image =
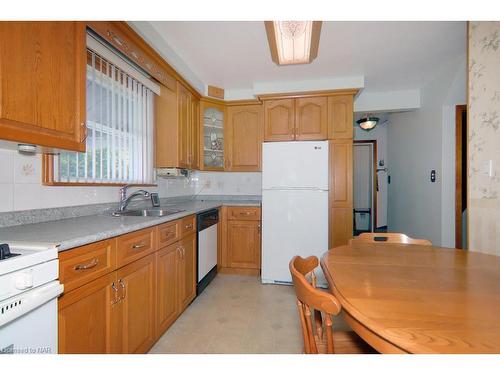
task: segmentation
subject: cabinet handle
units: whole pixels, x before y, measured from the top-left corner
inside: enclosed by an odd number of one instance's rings
[[[180,259],[182,259],[182,252],[180,246],[178,246],[177,249]]]
[[[123,280],[121,279],[119,279],[119,283],[122,289],[122,293],[121,300],[124,300],[126,296],[126,286]]]
[[[138,243],[140,244],[135,244],[131,247],[134,249],[137,249],[142,248],[146,246],[144,243]]]
[[[115,284],[115,282],[113,282],[111,286],[111,287],[113,290],[115,294],[115,298],[114,301],[111,302],[111,305],[114,305],[120,302],[122,300],[118,299],[118,289]]]
[[[251,212],[247,211],[243,212],[240,212],[240,215],[244,215],[248,216],[252,214]]]
[[[82,129],[82,136],[80,142],[80,143],[84,143],[86,141],[87,137],[87,128],[85,123],[83,121],[80,125]]]
[[[74,269],[74,270],[78,271],[82,270],[86,270],[91,269],[95,267],[99,264],[99,260],[98,258],[94,258],[90,263],[86,264],[80,264],[75,266]]]
[[[258,224],[257,227],[258,233],[261,233],[261,224]]]
[[[187,224],[186,226],[185,224],[185,229],[192,229],[193,228],[193,224]]]

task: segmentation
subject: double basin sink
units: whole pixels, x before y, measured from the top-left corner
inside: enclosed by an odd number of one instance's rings
[[[151,209],[146,209],[128,210],[113,212],[113,216],[117,217],[128,216],[156,217],[162,217],[175,214],[185,210],[170,209],[164,208],[149,208]]]

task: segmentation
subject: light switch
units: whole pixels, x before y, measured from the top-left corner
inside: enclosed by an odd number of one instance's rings
[[[490,177],[493,177],[493,162],[492,160],[488,160],[484,162],[481,169],[481,174],[486,175]]]

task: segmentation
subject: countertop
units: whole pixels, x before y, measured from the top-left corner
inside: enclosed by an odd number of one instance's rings
[[[184,211],[163,217],[114,217],[109,214],[101,214],[64,219],[33,224],[19,225],[4,228],[0,228],[0,242],[32,242],[58,245],[59,252],[80,246],[160,224],[225,205],[234,206],[260,206],[260,201],[254,200],[193,200],[189,201],[179,202],[161,206]]]

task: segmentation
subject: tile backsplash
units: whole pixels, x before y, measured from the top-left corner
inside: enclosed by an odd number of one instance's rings
[[[5,212],[35,209],[103,203],[114,202],[118,200],[118,187],[77,187],[45,186],[41,184],[41,155],[24,155],[12,150],[0,149],[0,212]],[[156,187],[147,188],[148,190],[158,192],[161,198],[201,194],[206,195],[261,195],[261,173],[217,172],[204,172],[192,171],[190,178],[158,179]]]

